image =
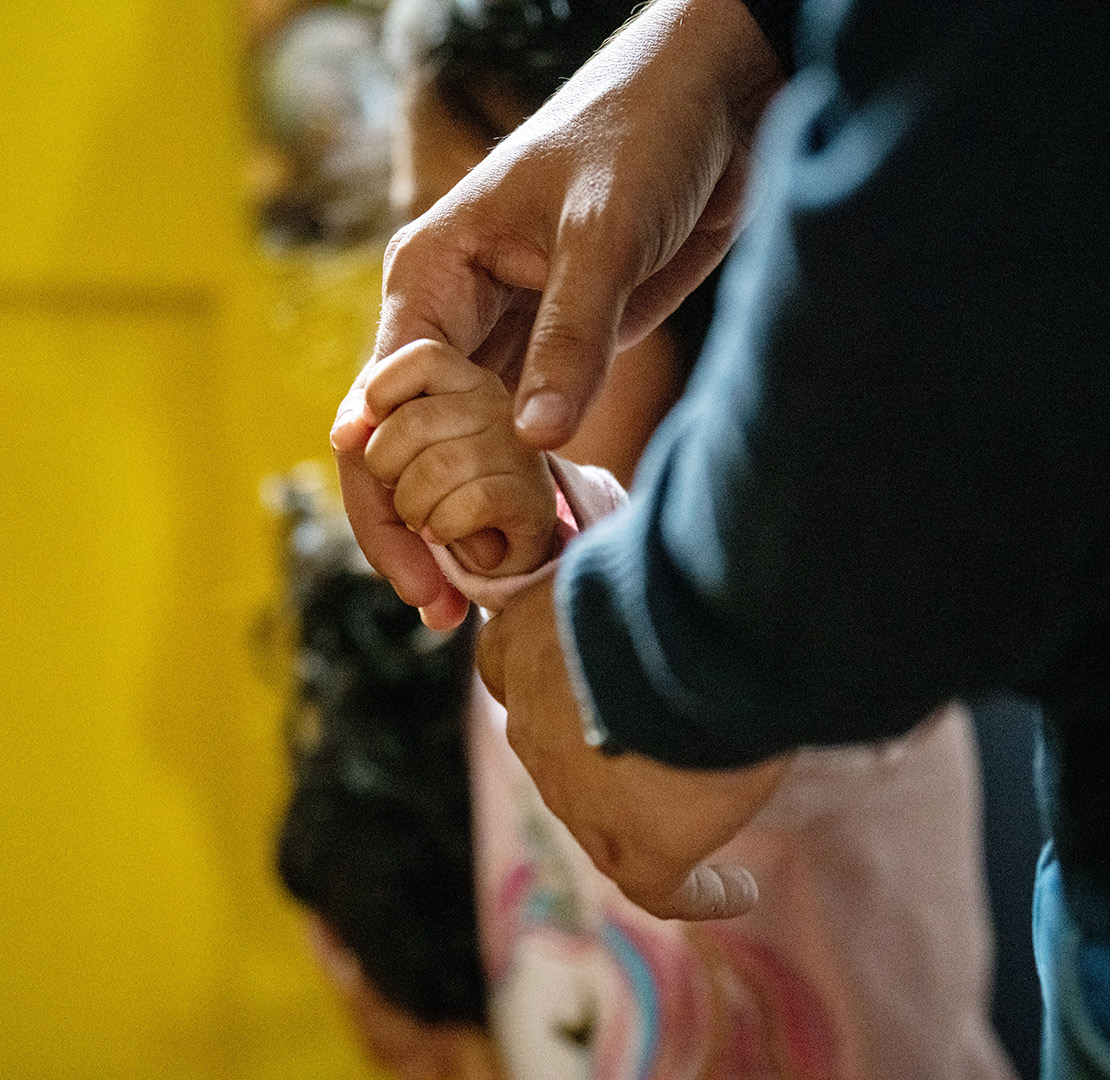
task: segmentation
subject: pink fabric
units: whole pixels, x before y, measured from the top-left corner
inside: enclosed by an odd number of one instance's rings
[[[636,907],[596,870],[562,824],[550,814],[504,737],[504,711],[476,684],[470,738],[479,923],[492,998],[494,1032],[511,1080],[741,1080],[1006,1080],[1012,1076],[986,1019],[991,952],[979,863],[977,772],[967,717],[958,706],[945,709],[906,739],[865,749],[801,751],[787,779],[751,824],[722,853],[750,868],[760,887],[760,902],[748,916],[699,925],[659,921]]]
[[[743,918],[699,925],[659,921],[636,907],[596,870],[562,824],[550,814],[504,737],[504,713],[476,681],[469,735],[479,918],[497,1042],[512,1080],[1001,1080],[1013,1077],[987,1022],[991,952],[980,856],[978,771],[968,717],[958,705],[946,708],[904,738],[875,745],[799,752],[787,777],[757,816],[720,854],[750,868],[760,888],[760,903]],[[556,459],[552,468],[582,528],[620,503],[621,488],[602,470],[580,470]],[[488,606],[499,607],[511,592],[508,586]],[[441,561],[456,584],[466,580]]]

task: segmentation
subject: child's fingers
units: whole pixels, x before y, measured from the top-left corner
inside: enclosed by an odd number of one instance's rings
[[[399,349],[372,368],[365,386],[366,413],[373,424],[380,424],[400,405],[422,395],[466,393],[484,385],[507,398],[507,393],[495,375],[471,362],[468,358],[446,344],[429,340],[418,340]]]
[[[433,443],[420,450],[406,466],[396,482],[393,497],[394,509],[407,526],[417,531],[422,530],[436,505],[456,489],[475,480],[482,480],[502,473],[519,471],[522,466],[522,450],[513,441],[510,432],[494,427],[467,437]],[[476,522],[475,528],[481,527],[484,522]]]
[[[472,479],[455,488],[436,503],[427,516],[423,526],[423,533],[439,543],[453,543],[486,528],[495,528],[507,533],[521,530],[540,532],[553,527],[555,516],[554,486],[540,487],[518,473],[506,472]]]
[[[395,487],[401,475],[419,455],[435,444],[477,436],[499,417],[495,415],[498,411],[506,427],[509,405],[507,397],[497,401],[477,400],[476,395],[448,393],[434,396],[422,397],[403,403],[375,428],[365,448],[364,459],[367,468],[380,482],[390,487]]]
[[[456,489],[438,503],[427,520],[423,534],[448,545],[465,568],[477,573],[494,573],[501,576],[531,572],[551,557],[556,535],[556,518],[553,488],[550,484],[540,486],[517,474],[507,473],[474,481]],[[492,558],[494,546],[483,539],[492,532],[499,532],[504,538],[502,558]]]
[[[504,533],[499,529],[488,527],[471,534],[463,539],[456,541],[451,545],[457,559],[466,567],[474,572],[489,573],[497,570],[505,560],[508,549],[508,541]]]

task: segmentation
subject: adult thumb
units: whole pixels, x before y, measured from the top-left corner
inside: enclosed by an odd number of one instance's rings
[[[595,243],[567,242],[556,253],[536,315],[516,395],[516,431],[523,442],[539,449],[554,449],[564,444],[576,432],[584,414],[601,385],[616,350],[618,329],[627,299],[635,282],[626,282],[613,258],[603,258]]]

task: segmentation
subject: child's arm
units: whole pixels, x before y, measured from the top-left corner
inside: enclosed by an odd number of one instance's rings
[[[555,485],[544,455],[521,444],[514,434],[511,398],[497,377],[445,344],[424,340],[405,347],[375,367],[366,387],[366,406],[375,428],[364,453],[369,471],[394,492],[394,506],[401,519],[428,542],[446,545],[466,570],[495,578],[532,572],[556,554],[557,534]]]

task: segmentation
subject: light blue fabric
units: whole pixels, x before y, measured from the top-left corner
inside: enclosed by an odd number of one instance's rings
[[[1093,941],[1085,937],[1066,909],[1060,868],[1050,841],[1040,857],[1034,897],[1033,924],[1034,947],[1044,1001],[1044,1023],[1042,1039],[1042,1080],[1110,1080],[1110,942]]]

